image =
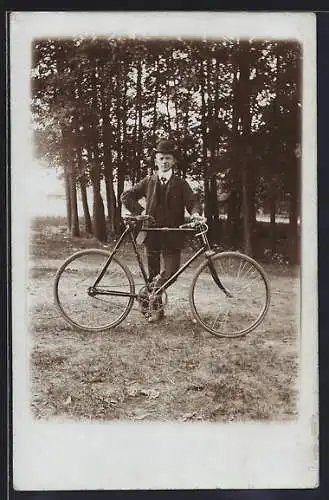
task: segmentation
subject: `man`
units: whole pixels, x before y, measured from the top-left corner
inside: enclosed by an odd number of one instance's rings
[[[172,172],[176,162],[174,146],[169,140],[161,140],[155,150],[155,165],[158,173],[146,177],[130,189],[124,192],[121,197],[122,204],[131,212],[135,214],[141,214],[144,209],[138,202],[141,198],[146,197],[146,214],[154,217],[156,227],[178,227],[184,223],[184,213],[186,208],[194,220],[203,220],[199,202],[186,180],[177,176]],[[139,242],[144,242],[146,246],[149,275],[149,280],[160,286],[176,272],[180,266],[181,249],[183,245],[182,233],[176,232],[145,232],[141,231]],[[156,321],[163,318],[163,309],[151,316],[150,321]],[[164,264],[164,269],[160,273],[160,257],[162,253]]]

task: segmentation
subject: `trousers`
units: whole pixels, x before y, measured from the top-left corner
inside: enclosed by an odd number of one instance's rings
[[[180,267],[181,253],[181,249],[165,248],[167,247],[157,248],[147,246],[146,251],[148,266],[149,276],[149,280],[152,281],[155,277],[159,275],[159,279],[157,279],[157,286],[160,286],[166,282]],[[163,258],[163,268],[161,271],[161,254]]]

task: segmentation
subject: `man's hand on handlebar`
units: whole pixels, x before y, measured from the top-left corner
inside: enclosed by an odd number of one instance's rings
[[[151,225],[155,223],[153,216],[145,214],[126,214],[123,216],[123,220],[127,223],[147,223]]]
[[[187,228],[186,229],[190,228],[193,229],[203,226],[207,229],[206,218],[196,213],[192,215],[191,220],[191,221],[180,226],[181,229]]]
[[[191,222],[195,223],[196,224],[202,224],[206,223],[206,218],[199,214],[199,213],[195,213],[191,215]]]

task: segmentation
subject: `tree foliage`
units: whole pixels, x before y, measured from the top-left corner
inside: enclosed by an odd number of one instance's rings
[[[288,206],[291,236],[290,261],[295,262],[297,258],[298,240],[301,116],[301,47],[294,42],[247,40],[218,40],[87,38],[34,40],[32,68],[32,108],[35,130],[36,155],[63,170],[66,186],[69,227],[74,235],[79,236],[78,189],[83,202],[85,229],[103,241],[120,230],[120,197],[126,181],[134,183],[152,170],[152,152],[158,138],[165,137],[175,140],[179,152],[178,171],[182,176],[198,182],[212,236],[216,238],[220,224],[220,212],[227,213],[226,234],[232,246],[242,245],[246,253],[253,254],[257,241],[257,213],[261,210],[271,215],[271,238],[273,252],[276,244],[276,215],[283,202]],[[92,218],[90,212],[86,186],[93,186]],[[107,193],[104,200],[100,192]]]

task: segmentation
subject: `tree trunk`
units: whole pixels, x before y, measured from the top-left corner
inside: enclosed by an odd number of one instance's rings
[[[210,188],[208,196],[209,196],[209,209],[211,220],[209,227],[210,231],[210,239],[218,241],[219,237],[218,230],[219,232],[219,210],[217,192],[217,187],[216,176],[212,176],[210,180]]]
[[[156,134],[157,122],[157,106],[159,87],[159,56],[157,56],[157,59],[155,65],[156,78],[155,83],[154,93],[153,114],[153,124],[152,126],[153,136],[154,138]]]
[[[208,99],[207,112],[208,124],[210,124],[210,128],[209,133],[210,137],[209,146],[211,166],[215,161],[215,157],[216,153],[215,148],[216,141],[214,139],[214,131],[216,120],[216,110],[213,101],[211,85],[212,67],[209,54],[207,61],[207,87]],[[209,204],[209,214],[210,218],[209,222],[210,238],[214,240],[214,239],[218,238],[217,232],[219,227],[219,210],[217,192],[217,185],[216,176],[212,175],[210,179]]]
[[[66,127],[63,127],[61,133],[61,155],[63,164],[64,174],[65,196],[66,204],[67,222],[68,230],[71,231],[72,223],[71,199],[70,182],[70,166],[69,149],[69,145],[67,140],[68,132]]]
[[[80,235],[79,226],[78,210],[77,201],[76,176],[76,164],[75,166],[76,159],[73,144],[73,139],[72,130],[69,128],[67,128],[65,134],[65,139],[64,144],[65,150],[64,154],[66,166],[67,181],[69,192],[68,198],[70,202],[70,206],[68,210],[69,216],[69,227],[71,231],[72,236],[77,237]]]
[[[113,177],[112,173],[107,172],[105,175],[105,180],[106,196],[108,216],[109,226],[109,230],[112,235],[116,234],[116,200],[113,183]]]
[[[207,219],[207,221],[210,216],[209,203],[209,180],[207,174],[207,160],[208,162],[207,153],[207,134],[206,113],[205,90],[205,79],[203,61],[202,59],[200,62],[200,73],[201,95],[201,122],[202,144],[203,179],[204,189],[204,214]]]
[[[271,253],[273,256],[276,252],[276,197],[274,193],[271,193],[270,200],[270,237]]]
[[[117,206],[115,223],[115,227],[116,233],[120,233],[121,217],[121,211],[122,207],[121,200],[121,195],[123,191],[124,187],[124,167],[122,159],[122,131],[121,127],[123,126],[121,118],[122,105],[121,100],[121,68],[119,68],[117,74],[117,83],[116,94],[117,102],[116,106],[117,122],[117,140],[116,138],[117,146]]]
[[[89,153],[89,162],[91,166],[91,170],[90,175],[92,184],[93,194],[93,221],[92,219],[93,234],[97,240],[102,242],[106,242],[106,231],[105,214],[103,202],[102,197],[100,191],[100,167],[97,161],[93,158],[91,153]]]
[[[81,177],[80,178],[80,185],[81,197],[84,215],[85,226],[85,230],[87,234],[92,234],[92,225],[90,213],[88,203],[87,191],[86,187],[87,185],[86,180],[84,176],[83,176]]]
[[[248,181],[247,165],[244,160],[242,167],[242,207],[243,221],[244,243],[244,252],[248,255],[252,255],[252,250],[250,220],[249,202]]]
[[[93,194],[93,205],[92,228],[92,232],[96,239],[102,242],[106,242],[107,239],[106,234],[106,227],[105,214],[103,202],[102,197],[100,191],[100,179],[101,175],[99,158],[96,152],[92,149],[97,147],[97,142],[94,137],[94,142],[89,144],[88,153],[90,169],[90,176],[92,184]]]
[[[289,226],[290,256],[290,264],[294,265],[298,264],[299,260],[299,248],[298,225],[298,194],[299,182],[292,182],[290,194],[289,220]]]
[[[96,239],[102,242],[106,242],[106,235],[105,214],[104,207],[102,198],[100,192],[100,186],[98,180],[94,179],[92,183],[93,189],[93,233]]]
[[[71,174],[70,184],[71,200],[72,222],[71,233],[73,237],[79,237],[80,235],[79,220],[78,214],[77,195],[77,186],[75,173],[73,167]]]
[[[112,158],[109,144],[104,144],[104,177],[106,192],[107,217],[109,224],[109,230],[112,235],[116,233],[116,214],[117,208],[113,182],[113,169]]]
[[[251,172],[252,168],[251,156],[249,148],[249,144],[251,133],[250,89],[250,73],[249,46],[248,42],[243,42],[240,47],[239,56],[239,61],[240,75],[238,89],[239,98],[238,102],[240,111],[242,130],[242,147],[240,152],[243,156],[241,177],[242,181],[242,209],[243,221],[244,243],[244,250],[247,255],[252,255],[252,234],[253,230],[251,217],[253,204],[252,193],[253,186],[252,185],[253,177]]]
[[[112,86],[105,87],[104,83],[105,79],[105,70],[103,65],[102,69],[101,88],[102,118],[103,118],[102,125],[103,153],[103,160],[104,166],[103,170],[106,194],[107,219],[109,226],[109,231],[112,236],[116,233],[116,213],[117,209],[113,183],[113,173],[112,150],[111,152],[112,144],[112,140],[111,111],[112,96],[111,91]],[[113,83],[112,79],[114,75],[110,74],[108,77],[111,85]]]
[[[141,179],[141,170],[142,148],[142,121],[143,117],[142,100],[142,81],[141,83],[142,75],[142,62],[140,56],[138,60],[137,77],[137,103],[136,103],[138,110],[138,127],[137,144],[136,167],[135,169],[136,173],[135,178],[137,182]]]
[[[93,107],[91,117],[91,124],[89,136],[89,146],[88,150],[89,160],[91,167],[91,178],[93,189],[93,234],[98,240],[104,242],[107,240],[105,214],[102,197],[100,191],[101,169],[101,160],[99,150],[99,144],[101,141],[99,123],[100,109],[98,97],[98,81],[97,77],[99,70],[97,60],[95,60],[93,70],[91,73],[91,79],[92,101]]]
[[[124,182],[126,173],[126,167],[128,163],[127,138],[127,78],[128,68],[126,67],[126,63],[124,63],[123,72],[123,94],[121,103],[122,113],[122,170],[123,168],[122,175],[123,182]],[[143,144],[139,144],[139,164],[141,163],[142,145]],[[123,184],[122,189],[123,191],[124,186]]]
[[[240,239],[241,241],[240,232],[240,225],[241,203],[241,197],[240,192],[236,189],[232,189],[228,201],[228,211],[227,216],[226,231],[229,243],[232,248],[237,249],[240,245]]]
[[[240,225],[241,203],[241,184],[240,167],[241,163],[240,146],[239,115],[239,110],[238,106],[239,98],[239,82],[238,78],[239,66],[239,61],[238,54],[235,52],[234,67],[234,73],[232,99],[232,141],[231,148],[232,152],[231,159],[230,174],[231,178],[230,183],[230,194],[228,202],[227,232],[229,243],[233,248],[238,248],[240,244]],[[237,44],[236,51],[240,48]]]
[[[71,200],[70,179],[69,169],[66,163],[66,158],[64,161],[64,173],[65,193],[66,204],[67,222],[68,230],[71,231],[72,225],[72,219]]]
[[[83,209],[85,226],[85,230],[87,234],[92,234],[92,227],[91,220],[88,203],[87,190],[87,178],[83,163],[83,155],[81,142],[81,138],[80,136],[78,141],[77,139],[77,146],[76,153],[77,157],[78,173],[79,182]]]

